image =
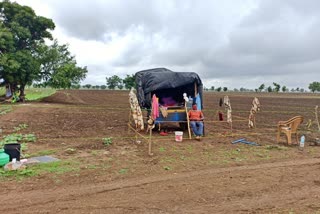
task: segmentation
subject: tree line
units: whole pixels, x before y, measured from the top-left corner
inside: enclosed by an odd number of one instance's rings
[[[36,15],[33,9],[27,6],[22,6],[17,3],[5,0],[0,3],[0,86],[5,86],[12,96],[19,92],[19,99],[24,101],[25,95],[25,87],[36,82],[37,86],[49,86],[55,88],[69,88],[77,84],[86,77],[87,67],[78,67],[74,56],[69,52],[67,44],[59,45],[58,41],[52,37],[51,31],[55,29],[55,23],[50,19]],[[48,41],[51,41],[51,45],[48,45]]]
[[[240,89],[235,88],[231,91],[240,92],[275,92],[277,93],[281,91],[282,92],[303,92],[307,91],[303,88],[298,87],[289,89],[288,87],[284,85],[282,87],[280,84],[273,82],[273,86],[266,86],[264,83],[259,86],[258,88],[254,89],[249,89],[241,87]],[[310,89],[311,92],[320,92],[320,82],[316,82],[316,81],[309,84],[308,89]],[[211,90],[212,91],[216,91],[218,92],[225,91],[223,92],[230,91],[227,87],[219,87],[215,88],[214,86],[211,86],[211,88],[203,88],[207,91]]]

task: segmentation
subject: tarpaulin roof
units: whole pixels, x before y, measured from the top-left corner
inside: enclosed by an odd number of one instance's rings
[[[155,68],[153,69],[145,70],[137,72],[135,76],[137,88],[137,95],[139,102],[140,106],[148,108],[151,106],[151,96],[154,94],[161,97],[161,93],[170,93],[173,95],[179,93],[179,97],[183,98],[181,93],[186,93],[193,98],[195,94],[195,84],[196,86],[196,90],[200,95],[202,102],[202,83],[200,78],[197,73],[191,72],[174,72],[168,69],[164,68]]]

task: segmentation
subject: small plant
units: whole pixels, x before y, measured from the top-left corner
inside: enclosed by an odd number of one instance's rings
[[[19,124],[18,127],[14,127],[15,132],[22,130],[27,128],[29,126],[26,124]]]
[[[171,168],[170,166],[164,166],[164,169],[168,171],[172,169]]]
[[[12,108],[5,107],[1,107],[0,110],[0,115],[4,115],[10,112],[11,110],[12,112]]]
[[[119,174],[126,174],[128,172],[128,168],[123,168],[119,170]]]
[[[165,148],[164,147],[160,147],[159,150],[161,152],[165,152]]]
[[[35,142],[36,140],[36,138],[34,134],[19,134],[15,133],[13,134],[7,135],[3,137],[3,138],[0,142],[0,148],[4,146],[5,144],[20,143]]]
[[[103,145],[108,146],[112,144],[112,138],[110,137],[106,138],[101,139],[103,140]]]
[[[23,135],[23,141],[26,142],[35,142],[36,140],[36,138],[34,134],[27,134]]]

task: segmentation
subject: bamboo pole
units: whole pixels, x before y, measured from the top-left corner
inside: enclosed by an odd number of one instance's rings
[[[150,129],[149,141],[149,145],[148,152],[149,156],[152,156],[153,155],[152,150],[152,129]]]
[[[185,103],[185,108],[187,119],[187,123],[188,129],[189,139],[192,139],[190,127],[190,122],[188,113],[186,101]]]
[[[318,127],[318,131],[320,131],[320,126],[318,118],[318,104],[315,108],[315,112],[316,120]]]

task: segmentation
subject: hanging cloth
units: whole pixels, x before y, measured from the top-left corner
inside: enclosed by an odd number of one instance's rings
[[[224,102],[225,108],[227,112],[227,121],[228,123],[232,123],[232,110],[230,100],[228,96],[224,96]]]
[[[159,117],[159,100],[156,96],[155,93],[152,98],[152,112],[151,116],[152,114],[152,119],[155,120]]]
[[[141,109],[139,105],[138,100],[133,88],[132,87],[129,93],[129,101],[131,109],[131,111],[135,125],[137,130],[144,130],[144,125],[142,113]]]
[[[5,97],[8,98],[12,97],[12,94],[10,84],[7,84],[6,90],[6,94]]]
[[[201,99],[199,93],[196,95],[196,100],[197,110],[202,110],[201,101]]]
[[[255,126],[255,115],[259,110],[260,112],[260,102],[257,97],[255,97],[252,102],[252,107],[250,111],[248,125],[249,128],[254,128]]]

